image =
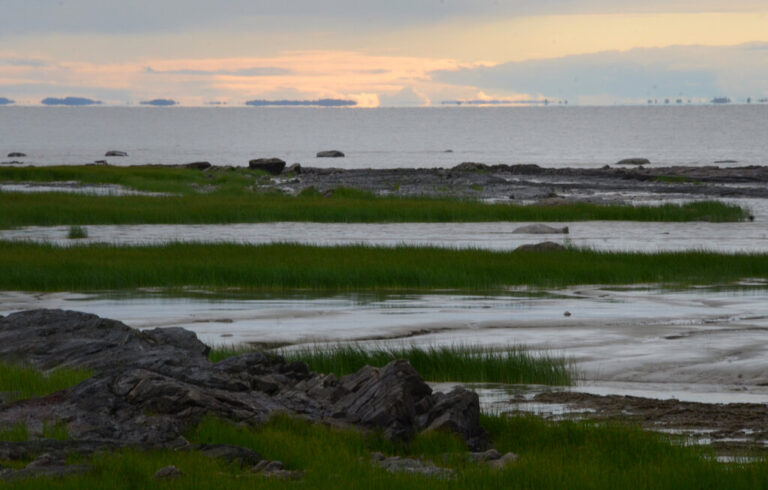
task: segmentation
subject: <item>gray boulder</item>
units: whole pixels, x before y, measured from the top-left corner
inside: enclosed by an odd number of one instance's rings
[[[569,234],[569,228],[567,227],[557,228],[546,225],[538,224],[534,224],[532,225],[527,225],[516,228],[512,233],[521,234]]]
[[[646,158],[626,158],[628,159],[623,159],[617,162],[616,161],[616,165],[633,165],[637,166],[644,165],[648,165],[652,162]]]
[[[115,150],[111,150],[106,152],[105,156],[108,157],[126,157],[128,156],[127,152]]]
[[[12,152],[8,154],[7,157],[12,158],[21,158],[26,157],[28,156],[24,153],[20,152]]]
[[[265,171],[271,174],[275,175],[279,175],[284,169],[286,165],[286,162],[278,158],[258,158],[260,159],[249,160],[249,168],[251,169]]]
[[[321,151],[316,154],[317,159],[318,158],[342,158],[346,156],[343,152],[336,150],[328,150],[326,151]]]

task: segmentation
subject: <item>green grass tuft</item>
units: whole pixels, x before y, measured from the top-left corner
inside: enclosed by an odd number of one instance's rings
[[[6,392],[6,401],[12,401],[43,396],[75,385],[94,375],[90,370],[66,368],[59,368],[46,372],[34,367],[4,362],[0,362],[0,392]]]
[[[68,233],[68,239],[83,239],[88,237],[88,233],[86,228],[78,225],[70,226]]]
[[[316,346],[295,350],[285,350],[281,352],[288,361],[306,361],[311,370],[324,373],[333,373],[339,376],[356,372],[365,365],[380,367],[396,359],[407,359],[424,379],[429,381],[484,382],[526,384],[569,385],[575,380],[574,370],[565,359],[531,355],[521,347],[495,348],[478,346],[412,347],[378,347],[369,350],[357,345],[335,345],[331,346]]]
[[[225,488],[235,490],[248,488],[303,489],[362,488],[377,490],[488,489],[659,489],[680,490],[714,488],[725,490],[763,488],[768,480],[768,463],[764,459],[748,464],[727,464],[715,462],[709,448],[672,445],[667,437],[618,424],[596,424],[585,422],[547,422],[528,416],[518,417],[484,416],[481,423],[488,429],[497,449],[518,453],[519,461],[502,471],[492,470],[483,464],[470,462],[463,444],[455,437],[440,433],[420,434],[407,444],[393,444],[376,433],[334,428],[285,417],[276,417],[261,427],[248,427],[214,419],[205,420],[185,437],[192,443],[226,444],[248,447],[268,459],[282,461],[287,469],[305,472],[303,479],[292,481],[268,478],[236,465],[209,458],[193,451],[142,451],[128,449],[117,452],[95,454],[87,462],[93,466],[92,473],[58,478],[38,478],[14,482],[14,488],[100,489]],[[371,451],[425,459],[456,471],[452,478],[437,478],[399,473],[388,473],[370,462]],[[183,473],[177,480],[163,481],[152,478],[157,469],[170,464],[176,465]]]

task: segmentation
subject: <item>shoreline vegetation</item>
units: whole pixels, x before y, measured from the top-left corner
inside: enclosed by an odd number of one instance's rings
[[[501,290],[510,286],[555,287],[586,284],[667,284],[671,285],[724,284],[751,278],[768,279],[768,254],[727,254],[699,251],[655,253],[608,252],[579,249],[554,250],[545,253],[524,251],[498,251],[409,246],[383,247],[360,245],[325,247],[284,243],[261,245],[175,243],[159,246],[72,245],[64,247],[48,244],[0,241],[0,289],[32,291],[71,291],[114,290],[156,287],[173,290],[188,287],[274,291],[304,290],[317,291],[386,290]]]
[[[425,380],[435,382],[451,382],[533,384],[571,386],[579,377],[573,365],[564,358],[545,355],[531,355],[524,347],[514,346],[496,348],[466,345],[417,347],[413,346],[392,347],[376,346],[369,348],[353,344],[338,344],[328,345],[318,344],[310,346],[272,351],[280,355],[289,362],[298,361],[307,363],[311,371],[342,376],[356,372],[366,365],[381,367],[396,359],[407,359]],[[208,357],[215,362],[232,356],[254,351],[254,347],[247,345],[221,346],[212,349]]]
[[[100,196],[57,193],[0,193],[0,228],[28,226],[149,224],[214,224],[279,222],[376,223],[399,222],[550,222],[595,221],[687,222],[691,221],[730,222],[746,221],[750,212],[740,206],[716,201],[701,201],[682,204],[669,203],[656,206],[617,204],[569,203],[549,205],[494,203],[456,199],[421,197],[378,197],[368,193],[351,189],[336,189],[330,197],[311,190],[296,197],[279,194],[226,195],[218,194],[153,197],[149,196]]]
[[[202,488],[355,488],[363,484],[367,488],[429,489],[434,488],[535,488],[546,489],[579,488],[610,489],[658,488],[679,489],[710,488],[761,488],[768,477],[768,460],[758,452],[747,453],[731,462],[717,462],[715,449],[690,443],[685,437],[644,430],[630,423],[584,421],[548,421],[532,415],[516,414],[480,415],[480,423],[488,432],[494,448],[501,453],[513,452],[517,460],[498,469],[471,455],[460,437],[441,431],[426,431],[407,441],[393,441],[379,432],[323,425],[284,415],[275,415],[265,424],[250,426],[216,418],[205,418],[184,434],[191,447],[185,450],[130,448],[103,450],[86,456],[75,451],[63,455],[67,464],[87,469],[57,476],[41,476],[13,480],[14,488],[31,489],[54,487],[63,489]],[[64,422],[53,420],[41,426],[21,424],[0,426],[0,440],[13,444],[37,441],[52,444],[71,440]],[[214,457],[194,448],[204,447],[241,448],[278,462],[293,476],[282,478],[255,472],[244,459]],[[34,368],[0,363],[2,371],[0,390],[19,390],[18,377],[27,378],[32,370],[35,385],[50,376]],[[442,468],[441,473],[429,475],[387,471],[376,463],[385,457],[412,458],[425,467]],[[43,454],[31,450],[0,461],[0,470],[21,470]],[[55,386],[46,383],[46,389],[31,390],[27,396],[40,396],[75,384],[92,373],[81,371]],[[172,465],[179,470],[171,480],[157,477],[157,471]],[[238,353],[219,349],[212,357]]]
[[[172,194],[164,196],[131,195],[125,196],[59,193],[55,192],[37,193],[0,192],[0,227],[117,224],[202,224],[276,222],[283,221],[306,222],[354,222],[358,223],[403,222],[574,221],[602,220],[683,222],[688,221],[732,222],[750,219],[750,212],[742,207],[717,201],[700,201],[681,204],[664,204],[659,206],[573,202],[539,204],[491,203],[469,198],[417,196],[380,196],[368,191],[347,187],[336,187],[321,191],[309,186],[295,196],[285,195],[278,189],[279,183],[263,172],[246,169],[219,170],[207,172],[181,167],[149,166],[125,167],[101,166],[61,166],[57,167],[34,167],[0,168],[0,182],[13,183],[28,182],[41,183],[72,182],[91,185],[120,185],[135,191]]]

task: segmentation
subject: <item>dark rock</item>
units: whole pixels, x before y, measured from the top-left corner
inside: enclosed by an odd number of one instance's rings
[[[567,249],[565,247],[559,244],[549,241],[533,244],[525,244],[520,246],[515,249],[515,251],[523,251],[542,252],[563,250]]]
[[[297,163],[295,163],[285,168],[285,172],[297,174],[301,174],[302,172],[302,168],[301,164]]]
[[[509,452],[499,458],[488,462],[489,466],[495,469],[502,470],[507,467],[517,462],[518,457],[515,453]]]
[[[479,406],[476,394],[462,390],[435,395],[407,361],[394,361],[382,368],[365,367],[356,373],[340,378],[312,373],[304,362],[284,362],[281,357],[252,353],[213,363],[207,359],[208,347],[198,341],[193,333],[180,328],[157,329],[140,332],[119,322],[88,314],[55,310],[36,310],[12,314],[0,319],[0,357],[27,362],[45,370],[61,366],[92,368],[97,374],[76,386],[43,398],[25,400],[0,406],[0,425],[23,422],[40,425],[51,419],[65,421],[70,445],[86,448],[91,441],[118,446],[129,445],[189,449],[189,443],[181,436],[204,417],[213,416],[250,424],[264,423],[275,413],[295,414],[315,421],[380,430],[392,439],[408,439],[421,430],[451,430],[464,438],[471,447],[481,447],[486,434],[479,425]],[[248,466],[260,456],[235,449],[208,447],[204,451],[242,460]],[[29,451],[30,446],[17,446],[17,451]],[[0,459],[4,459],[3,446],[0,442]]]
[[[490,444],[488,434],[479,424],[480,413],[478,396],[476,392],[469,391],[462,387],[458,386],[448,393],[437,393],[434,397],[434,404],[420,426],[421,430],[440,430],[454,433],[460,435],[467,443],[470,448],[477,450],[487,449]]]
[[[439,467],[432,462],[409,458],[393,456],[394,457],[386,457],[382,454],[376,452],[371,454],[371,459],[374,464],[384,469],[390,473],[401,473],[416,474],[434,477],[450,477],[454,473],[452,469]]]
[[[220,459],[229,463],[236,463],[242,466],[254,466],[265,460],[259,454],[252,450],[243,447],[227,445],[217,445],[205,444],[194,447],[194,449],[205,454],[211,458]]]
[[[128,156],[127,152],[115,150],[111,150],[106,152],[105,156],[108,157],[126,157]]]
[[[249,160],[249,167],[250,169],[266,171],[267,172],[274,175],[278,175],[282,172],[285,167],[286,163],[282,160],[278,158],[258,158],[260,159]]]
[[[648,165],[652,162],[645,158],[626,158],[628,159],[623,159],[617,162],[616,161],[616,165],[633,165],[637,166],[644,165]]]
[[[472,172],[481,171],[486,171],[490,169],[490,166],[486,164],[474,162],[464,162],[452,168],[451,170],[460,171],[474,171]]]
[[[190,163],[184,164],[184,167],[192,169],[201,170],[205,170],[213,166],[208,162],[192,162]]]
[[[104,166],[108,165],[108,162],[105,160],[98,160],[93,162],[95,163],[93,164],[98,165],[104,165]]]
[[[317,159],[318,158],[341,158],[346,156],[343,152],[336,150],[329,150],[327,151],[321,151],[316,154]]]
[[[177,467],[173,465],[169,465],[160,469],[154,474],[154,478],[159,479],[175,479],[183,475],[183,474]]]
[[[7,157],[12,158],[21,158],[26,157],[28,156],[24,153],[18,152],[12,152],[8,154]]]
[[[516,228],[512,233],[521,234],[569,234],[569,228],[567,227],[557,228],[546,225],[538,224],[528,225]]]
[[[725,160],[720,160],[713,162],[716,164],[731,164],[738,163],[738,161],[736,160],[727,159]],[[10,154],[9,156],[11,156]]]

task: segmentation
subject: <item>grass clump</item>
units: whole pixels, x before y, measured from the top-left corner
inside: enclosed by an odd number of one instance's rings
[[[46,372],[34,367],[0,361],[0,392],[5,392],[6,401],[12,401],[43,396],[75,385],[94,375],[90,370],[66,368],[59,368]]]
[[[87,228],[78,225],[74,225],[69,227],[68,234],[68,239],[83,239],[88,237]]]
[[[94,469],[91,473],[55,479],[41,478],[17,481],[14,488],[37,489],[55,485],[59,489],[212,488],[244,489],[261,488],[296,488],[309,489],[352,488],[421,490],[442,489],[660,489],[681,490],[706,488],[729,489],[764,488],[768,477],[768,463],[763,460],[748,464],[726,464],[716,462],[708,448],[671,445],[668,437],[617,424],[598,425],[586,422],[547,422],[531,417],[484,416],[482,420],[498,450],[516,452],[520,459],[502,471],[493,470],[481,463],[470,462],[463,444],[455,437],[442,433],[420,434],[407,443],[394,444],[376,433],[334,428],[285,417],[276,417],[261,427],[245,427],[214,419],[205,420],[185,437],[194,444],[228,444],[252,449],[267,459],[282,461],[287,469],[305,472],[300,480],[271,479],[251,472],[249,468],[226,463],[192,451],[142,451],[133,450],[96,454],[88,461]],[[455,471],[453,477],[443,478],[387,472],[371,463],[371,451],[425,459]],[[158,469],[172,463],[184,473],[177,479],[169,482],[152,478]]]
[[[546,355],[534,356],[521,347],[496,348],[480,346],[431,346],[424,348],[413,346],[404,347],[382,346],[368,349],[358,344],[336,344],[332,345],[315,345],[297,349],[279,349],[279,353],[289,362],[298,361],[306,362],[312,371],[342,376],[356,372],[366,365],[381,367],[396,359],[407,359],[425,380],[438,382],[442,381],[561,385],[571,385],[577,377],[574,366],[565,359]],[[214,362],[255,350],[247,345],[230,345],[213,347],[208,357]]]
[[[100,196],[54,193],[47,193],[42,200],[39,195],[19,193],[0,193],[0,228],[32,226],[119,224],[207,224],[277,222],[348,222],[353,223],[404,222],[484,222],[575,221],[604,220],[681,222],[686,221],[741,221],[749,218],[749,212],[740,206],[714,201],[705,201],[680,204],[666,204],[658,206],[604,205],[588,203],[569,203],[557,205],[520,205],[503,203],[491,204],[477,201],[444,198],[380,197],[356,189],[340,188],[326,195],[315,191],[307,191],[298,196],[288,196],[278,193],[255,193],[215,192],[207,194],[164,196]]]
[[[546,356],[533,356],[521,347],[511,347],[503,349],[478,346],[406,347],[379,347],[369,350],[357,345],[336,345],[332,346],[314,346],[296,350],[285,350],[281,352],[288,361],[305,361],[311,370],[324,373],[332,373],[338,376],[354,373],[366,365],[381,367],[396,359],[406,359],[424,379],[429,381],[488,382],[526,384],[571,385],[575,377],[573,369],[565,359]]]
[[[77,245],[62,247],[46,244],[0,241],[0,288],[8,290],[66,291],[133,289],[145,287],[179,288],[183,287],[238,288],[267,291],[308,290],[342,291],[359,290],[386,290],[390,291],[444,289],[468,291],[491,291],[517,285],[536,287],[560,287],[582,284],[623,284],[656,283],[677,285],[722,284],[747,278],[768,278],[768,254],[729,254],[698,251],[653,253],[608,252],[572,249],[546,252],[500,251],[407,246],[395,247],[351,246],[321,247],[292,244],[247,245],[235,244],[199,244],[189,243],[152,246]]]

